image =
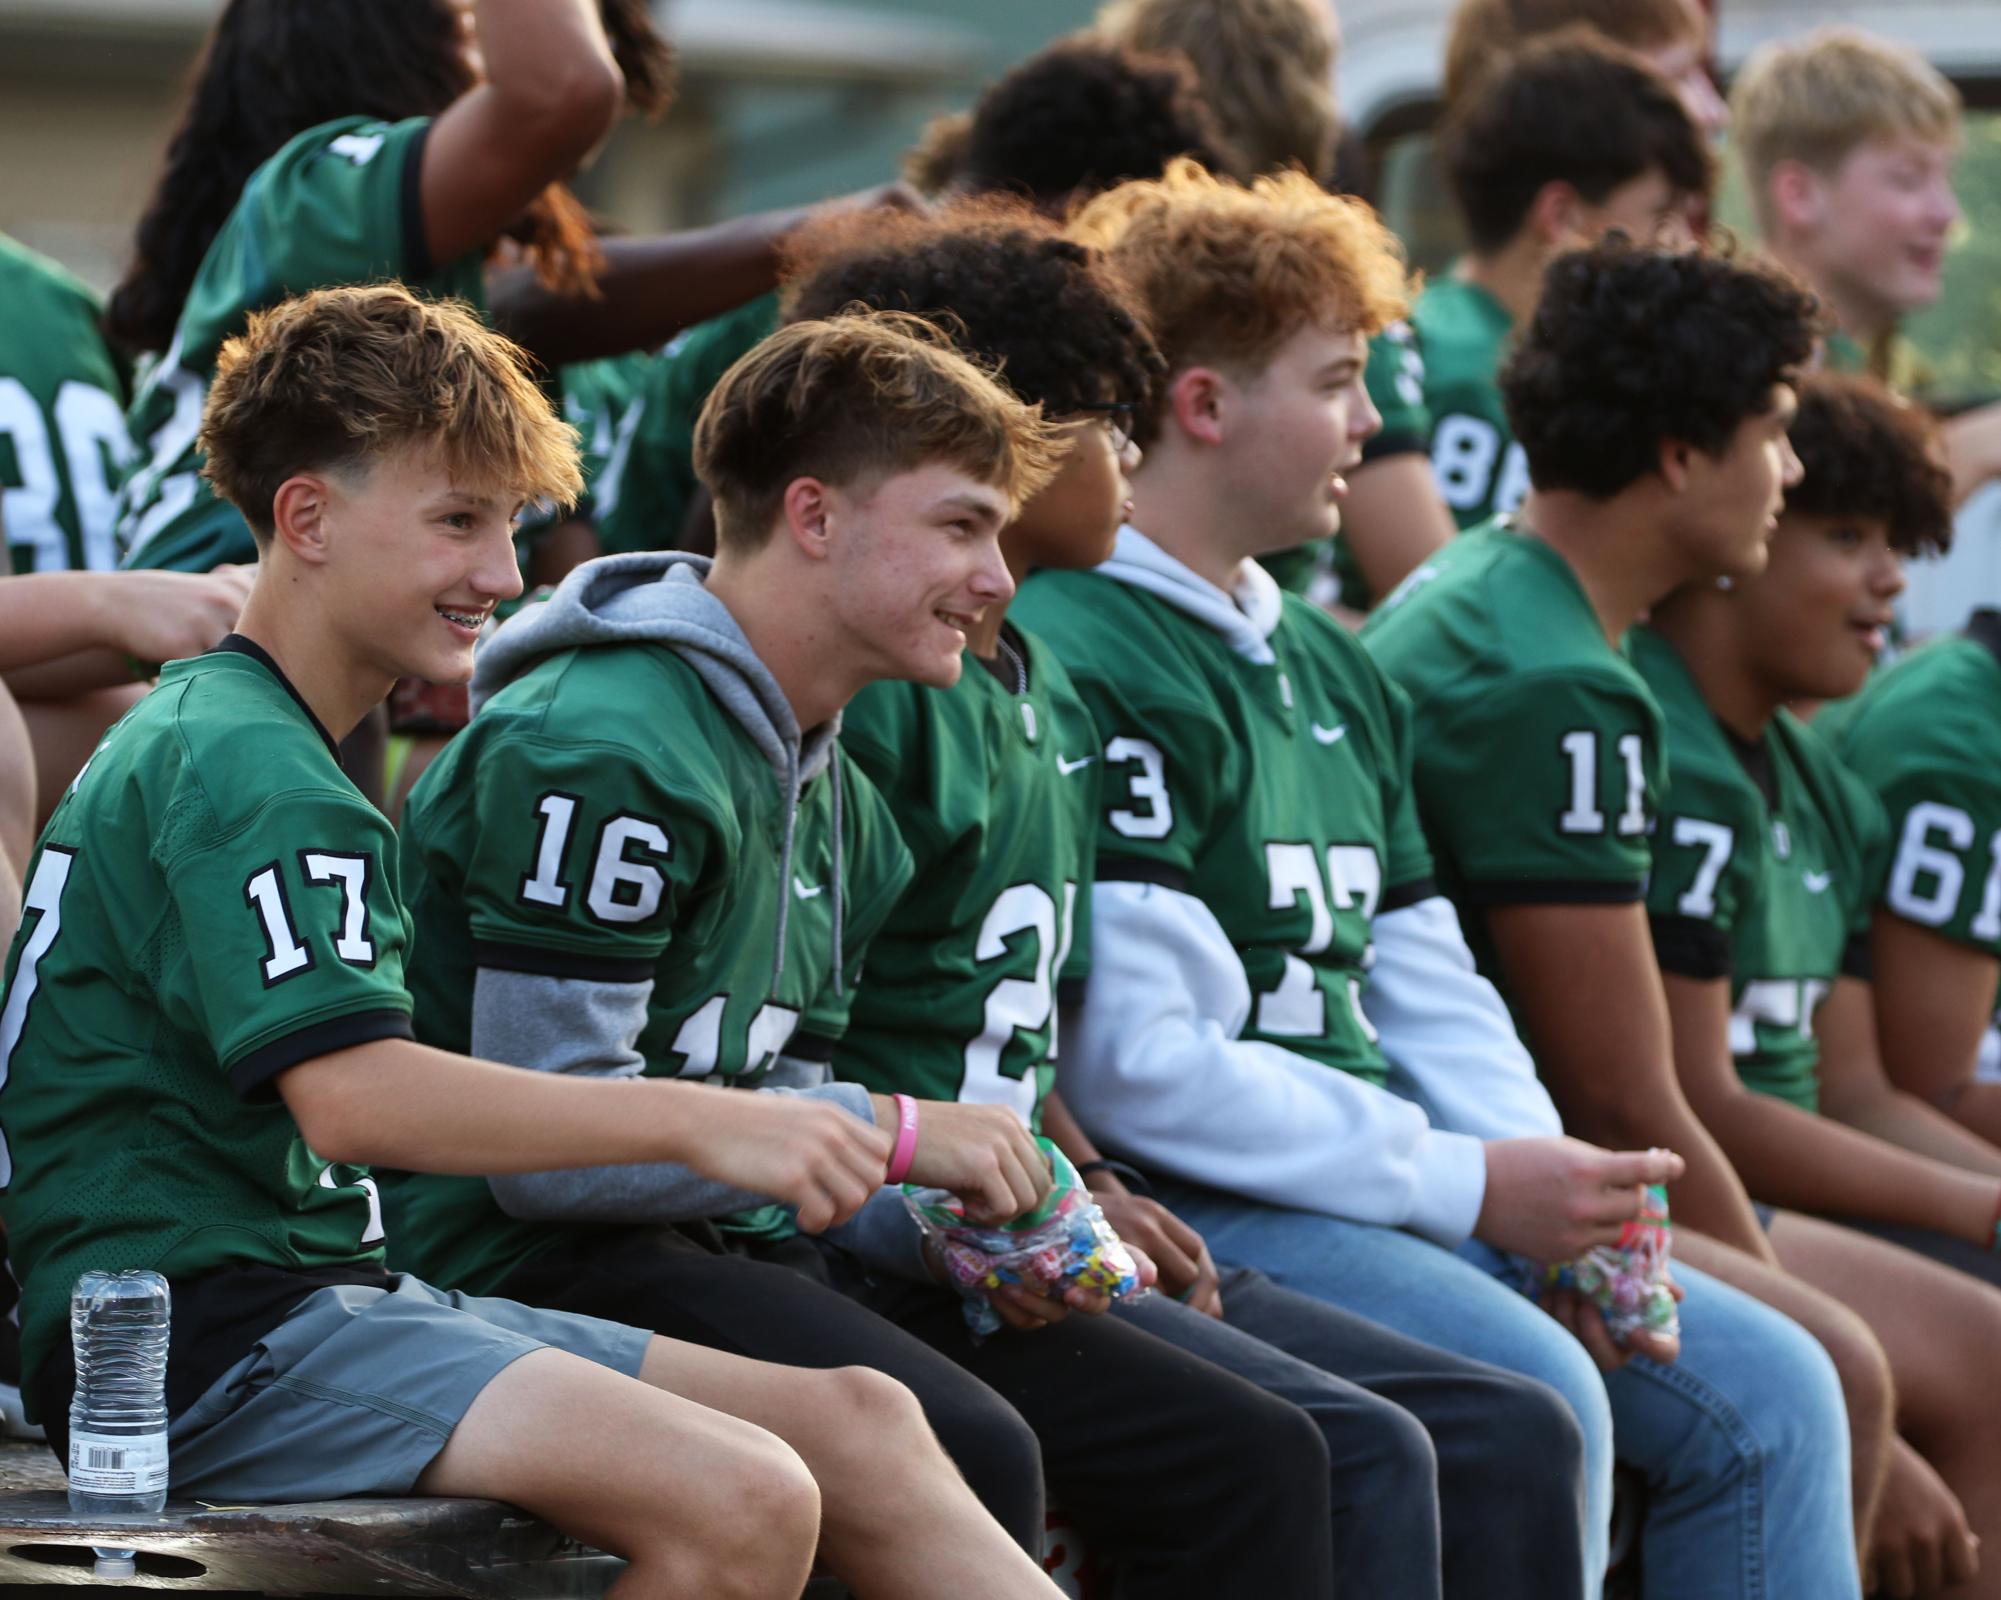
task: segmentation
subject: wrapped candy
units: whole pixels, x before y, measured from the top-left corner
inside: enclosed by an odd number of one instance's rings
[[[1624,1224],[1617,1245],[1596,1247],[1573,1262],[1548,1269],[1546,1280],[1550,1286],[1576,1289],[1600,1308],[1612,1337],[1622,1345],[1639,1330],[1671,1334],[1679,1333],[1678,1308],[1667,1278],[1672,1236],[1665,1185],[1645,1185],[1641,1216]]]
[[[1004,1225],[989,1227],[969,1221],[962,1200],[945,1190],[905,1185],[905,1199],[930,1245],[939,1270],[964,1299],[965,1319],[977,1338],[983,1338],[1003,1325],[989,1298],[1003,1284],[1019,1284],[1042,1296],[1059,1300],[1066,1289],[1078,1284],[1120,1299],[1140,1291],[1136,1264],[1069,1161],[1048,1140],[1037,1140],[1051,1164],[1053,1187],[1041,1205]]]

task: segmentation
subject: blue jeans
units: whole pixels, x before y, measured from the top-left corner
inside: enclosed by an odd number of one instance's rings
[[[1173,1181],[1156,1181],[1158,1197],[1204,1235],[1217,1262],[1254,1265],[1282,1285],[1329,1301],[1419,1340],[1540,1379],[1568,1398],[1583,1429],[1597,1571],[1603,1571],[1614,1456],[1643,1474],[1649,1491],[1642,1552],[1647,1600],[1856,1600],[1860,1592],[1853,1533],[1846,1415],[1833,1364],[1814,1339],[1786,1317],[1685,1265],[1675,1271],[1685,1292],[1681,1358],[1672,1367],[1637,1358],[1611,1376],[1601,1375],[1580,1344],[1507,1282],[1516,1272],[1511,1260],[1474,1241],[1455,1254],[1409,1233],[1266,1205]]]

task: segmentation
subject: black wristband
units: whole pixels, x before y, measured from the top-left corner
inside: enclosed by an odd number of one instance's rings
[[[1135,1193],[1151,1197],[1152,1192],[1150,1183],[1138,1170],[1125,1162],[1108,1158],[1099,1158],[1076,1164],[1075,1169],[1082,1178],[1094,1172],[1108,1172],[1119,1179],[1127,1188]]]

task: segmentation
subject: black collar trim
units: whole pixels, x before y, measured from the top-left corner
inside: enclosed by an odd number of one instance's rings
[[[337,766],[341,764],[339,746],[273,657],[261,646],[245,636],[232,632],[205,654],[234,653],[249,657],[267,670],[295,702],[326,746]]]
[[[1969,619],[1963,630],[1964,635],[1985,648],[2001,664],[2001,610],[1983,608],[1975,611]]]

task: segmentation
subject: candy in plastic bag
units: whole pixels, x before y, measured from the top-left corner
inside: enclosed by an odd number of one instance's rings
[[[964,1299],[964,1315],[975,1336],[982,1338],[1003,1326],[988,1297],[1003,1284],[1021,1284],[1037,1294],[1057,1300],[1073,1284],[1096,1289],[1115,1299],[1141,1292],[1136,1264],[1071,1164],[1048,1140],[1037,1141],[1050,1161],[1054,1186],[1041,1205],[1004,1225],[988,1227],[967,1220],[962,1200],[945,1190],[905,1185],[905,1199],[930,1244],[938,1267]]]
[[[1641,1215],[1624,1225],[1617,1245],[1596,1247],[1571,1263],[1548,1269],[1547,1281],[1551,1286],[1577,1289],[1599,1307],[1614,1339],[1623,1345],[1634,1332],[1643,1330],[1671,1335],[1679,1334],[1678,1307],[1667,1278],[1672,1236],[1665,1185],[1651,1184],[1644,1187]]]

